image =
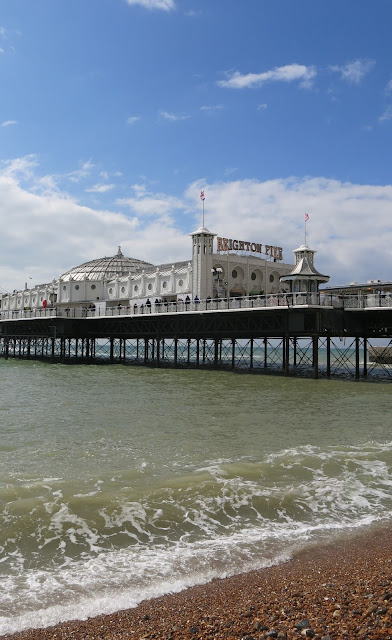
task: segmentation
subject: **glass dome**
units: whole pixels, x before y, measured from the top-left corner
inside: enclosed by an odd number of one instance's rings
[[[60,279],[63,283],[71,280],[76,281],[85,280],[102,280],[109,281],[121,276],[125,276],[129,274],[135,274],[140,272],[145,268],[153,266],[152,264],[141,260],[125,257],[121,251],[120,246],[116,255],[112,257],[105,257],[89,261],[71,269],[62,275]]]

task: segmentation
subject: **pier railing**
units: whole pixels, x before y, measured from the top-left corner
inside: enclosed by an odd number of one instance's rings
[[[36,309],[0,310],[0,320],[58,317],[83,318],[89,318],[107,316],[136,316],[150,314],[181,313],[196,312],[238,310],[244,310],[281,307],[291,308],[305,306],[316,306],[347,309],[363,309],[392,308],[392,295],[377,294],[359,295],[336,295],[321,293],[298,293],[294,292],[230,298],[218,298],[201,300],[165,301],[127,305],[121,304],[104,306],[91,304],[90,306],[75,305],[71,307],[49,307]]]

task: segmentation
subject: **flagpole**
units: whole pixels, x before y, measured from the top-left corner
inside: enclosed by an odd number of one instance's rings
[[[200,196],[200,197],[202,201],[202,227],[204,227],[204,202],[205,198],[204,191],[201,191]]]
[[[309,216],[306,212],[304,215],[304,240],[305,240],[304,244],[306,245],[307,241],[306,224],[309,218]]]

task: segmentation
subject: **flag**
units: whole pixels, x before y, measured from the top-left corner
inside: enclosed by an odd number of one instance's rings
[[[308,221],[309,217],[309,216],[306,212],[305,214],[305,222]]]
[[[201,191],[200,196],[201,200],[204,201],[205,199],[204,191]]]

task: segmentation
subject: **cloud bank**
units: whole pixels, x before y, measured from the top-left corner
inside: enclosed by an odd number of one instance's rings
[[[342,284],[355,280],[361,282],[376,278],[390,280],[392,271],[392,185],[379,186],[347,183],[322,177],[295,177],[263,181],[249,179],[210,183],[205,180],[197,180],[188,185],[180,198],[167,193],[150,191],[143,185],[134,185],[132,197],[120,198],[111,189],[112,207],[94,208],[84,205],[57,187],[52,189],[51,177],[40,176],[35,158],[27,157],[9,162],[0,172],[0,286],[2,290],[21,288],[27,280],[32,284],[47,282],[71,268],[88,260],[115,254],[119,244],[126,255],[156,263],[190,259],[191,245],[189,236],[201,223],[200,191],[205,190],[205,223],[210,230],[221,236],[282,246],[285,262],[292,262],[292,250],[304,242],[304,213],[308,212],[307,243],[317,251],[316,266],[322,272],[331,276],[331,284]]]

